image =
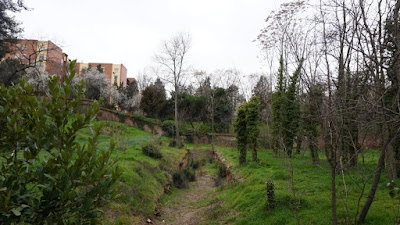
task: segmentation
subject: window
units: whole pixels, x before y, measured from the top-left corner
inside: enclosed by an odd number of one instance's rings
[[[23,54],[22,57],[22,59],[27,59],[27,58],[26,54]]]
[[[114,73],[118,73],[119,72],[119,68],[114,68]]]
[[[43,54],[42,53],[39,57],[39,61],[44,61],[45,59]]]
[[[18,59],[19,57],[18,53],[17,55],[16,53],[14,56],[14,59]]]
[[[44,51],[45,49],[45,48],[42,44],[39,49],[39,51]]]
[[[20,50],[21,49],[21,45],[19,44],[17,44],[16,47],[17,50]]]
[[[27,45],[23,45],[21,49],[23,51],[27,49]]]

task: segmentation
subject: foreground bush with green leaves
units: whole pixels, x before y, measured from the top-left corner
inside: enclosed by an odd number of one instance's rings
[[[97,141],[103,124],[91,124],[99,108],[100,103],[96,102],[84,112],[75,114],[83,95],[83,82],[73,89],[72,80],[75,74],[74,67],[75,62],[72,62],[69,68],[71,72],[65,76],[65,81],[61,83],[60,78],[56,76],[51,78],[48,84],[49,92],[47,97],[36,97],[33,92],[33,88],[24,80],[12,87],[0,87],[0,224],[90,224],[99,222],[100,208],[106,201],[116,196],[114,185],[121,174],[111,157],[115,144],[111,140],[109,147],[101,150],[97,149]],[[82,144],[76,140],[78,132],[85,128],[91,129],[91,136],[86,143]]]

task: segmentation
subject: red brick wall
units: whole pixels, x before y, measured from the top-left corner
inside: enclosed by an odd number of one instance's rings
[[[104,71],[103,71],[107,76],[107,77],[110,81],[112,77],[112,64],[108,63],[95,63],[89,62],[91,63],[87,63],[90,64],[92,68],[96,69],[99,64],[100,64],[103,69],[104,67]]]
[[[15,58],[16,54],[21,63],[26,64],[30,64],[33,66],[38,64],[37,58],[40,53],[37,48],[38,48],[38,40],[30,40],[24,39],[26,40],[19,40],[16,44],[11,45],[11,53],[6,54],[5,58]],[[64,55],[61,48],[56,45],[52,42],[48,40],[48,48],[44,51],[47,51],[46,65],[45,69],[49,74],[53,74],[62,75],[64,72],[65,63],[64,60]],[[26,59],[21,56],[25,55]],[[26,49],[23,48],[26,47]]]
[[[62,75],[63,74],[64,62],[62,49],[50,41],[48,41],[47,57],[46,62],[46,71],[50,74]]]
[[[5,58],[9,58],[14,59],[16,54],[17,56],[18,54],[20,62],[24,64],[29,64],[29,62],[34,65],[36,61],[37,57],[37,49],[38,41],[36,40],[20,40],[16,42],[18,43],[13,44],[9,47],[11,52],[5,55]],[[25,53],[26,59],[24,59],[20,56],[24,55]],[[23,46],[27,46],[25,50],[22,49]],[[18,49],[17,47],[19,44],[20,48]]]
[[[122,84],[123,82],[123,87],[126,87],[127,83],[127,70],[123,64],[121,64],[121,72],[120,70],[121,74],[121,79],[120,77]]]

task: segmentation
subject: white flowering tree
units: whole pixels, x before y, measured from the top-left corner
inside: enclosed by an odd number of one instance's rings
[[[33,67],[32,68],[28,68],[26,71],[26,76],[28,80],[28,83],[32,85],[36,94],[40,94],[43,95],[48,93],[48,85],[47,85],[50,79],[51,75],[49,75],[46,71],[42,72],[37,69],[38,68]]]
[[[74,83],[79,84],[83,79],[85,82],[85,97],[89,99],[95,100],[99,100],[102,96],[106,102],[107,101],[111,95],[111,86],[110,82],[107,78],[106,74],[105,74],[101,72],[96,69],[91,68],[84,73],[79,76],[74,77]]]

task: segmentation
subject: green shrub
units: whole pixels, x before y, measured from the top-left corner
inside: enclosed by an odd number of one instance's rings
[[[177,141],[175,139],[171,139],[169,145],[169,147],[173,147],[182,148],[184,146],[182,142],[181,141],[181,146],[177,146]]]
[[[276,203],[275,194],[275,190],[274,183],[272,181],[268,181],[267,184],[266,188],[267,194],[268,209],[271,210],[275,208]]]
[[[161,123],[161,127],[164,132],[166,132],[166,133],[168,137],[172,137],[175,136],[175,125],[174,121],[170,120],[166,120]]]
[[[193,143],[194,141],[194,137],[195,135],[193,130],[188,130],[185,134],[187,142],[189,143]]]
[[[218,176],[221,178],[225,178],[227,175],[227,169],[225,165],[224,164],[220,164],[219,166],[218,164]]]
[[[175,187],[180,188],[188,188],[189,186],[189,182],[195,181],[195,172],[193,169],[187,168],[185,168],[181,170],[174,173],[173,176],[173,183]]]
[[[151,128],[153,128],[155,124],[156,125],[160,125],[162,123],[159,120],[151,118],[148,118],[143,115],[135,113],[131,115],[131,119],[133,119],[139,128],[143,129],[144,126],[147,125]]]
[[[190,167],[196,170],[197,169],[200,167],[201,163],[199,160],[194,160],[196,159],[191,158],[189,164]]]
[[[118,118],[120,123],[125,123],[126,117],[127,119],[127,114],[121,112],[117,112]]]
[[[189,182],[192,182],[196,180],[195,172],[196,171],[190,168],[185,168],[182,170],[186,178]]]
[[[143,146],[142,149],[143,154],[144,154],[152,158],[159,159],[161,159],[163,156],[160,150],[159,146],[158,146],[153,143],[149,143],[149,144]]]
[[[173,177],[173,183],[176,188],[188,188],[189,186],[189,182],[186,177],[184,173],[182,171],[178,171],[174,173],[172,177]]]
[[[83,96],[84,82],[74,87],[72,81],[75,74],[74,67],[75,61],[70,63],[69,73],[64,77],[65,81],[61,84],[59,76],[50,77],[48,84],[49,90],[47,97],[40,98],[33,95],[33,87],[23,80],[15,86],[6,88],[3,84],[0,88],[0,163],[0,224],[85,224],[100,223],[100,207],[117,195],[114,186],[121,174],[111,157],[115,144],[112,139],[108,149],[97,149],[97,143],[103,124],[96,123],[92,125],[101,103],[96,101],[82,113],[75,113]],[[88,128],[92,129],[93,136],[89,138],[87,145],[81,146],[76,139],[77,134],[81,129]]]

